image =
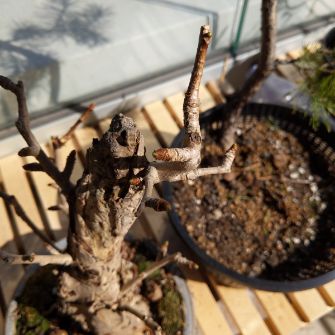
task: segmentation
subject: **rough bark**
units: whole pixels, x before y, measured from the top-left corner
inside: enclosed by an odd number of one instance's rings
[[[30,129],[22,83],[15,84],[5,77],[0,77],[0,85],[16,94],[18,98],[19,110],[18,128],[30,147],[23,153],[35,156],[39,164],[28,167],[31,171],[42,170],[49,174],[59,186],[68,203],[70,223],[69,225],[67,254],[48,256],[52,264],[52,256],[58,262],[73,262],[59,273],[58,297],[60,311],[71,316],[86,329],[98,334],[141,334],[152,321],[147,304],[139,293],[139,287],[144,278],[153,271],[172,261],[188,263],[179,253],[161,259],[145,272],[137,276],[135,265],[128,260],[123,258],[122,247],[126,235],[145,205],[160,210],[168,209],[168,205],[165,200],[152,198],[151,195],[154,185],[162,181],[172,181],[192,179],[208,174],[229,172],[236,153],[235,144],[227,152],[221,166],[209,168],[199,168],[200,161],[201,135],[199,120],[199,88],[205,62],[208,45],[211,39],[211,34],[208,26],[203,26],[200,31],[199,42],[193,70],[184,103],[185,140],[183,148],[159,149],[152,153],[158,162],[149,163],[145,155],[144,139],[132,119],[119,113],[113,119],[109,129],[100,140],[94,139],[91,147],[87,152],[83,175],[74,187],[69,180],[74,163],[75,153],[70,153],[64,171],[60,171],[41,149]],[[23,259],[20,255],[6,255],[14,262]],[[43,256],[33,255],[35,260],[48,262]],[[161,330],[156,326],[155,333],[160,334]]]
[[[262,0],[261,17],[261,41],[260,54],[256,70],[247,80],[239,91],[229,98],[228,104],[229,116],[224,123],[224,133],[222,141],[224,148],[228,149],[235,141],[235,134],[237,125],[243,109],[250,99],[256,94],[264,80],[269,76],[273,68],[275,56],[276,26],[276,16],[277,0]]]

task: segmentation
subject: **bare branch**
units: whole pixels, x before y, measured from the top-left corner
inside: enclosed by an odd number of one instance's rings
[[[119,298],[120,299],[128,292],[134,288],[142,283],[142,281],[151,275],[158,270],[172,262],[176,262],[180,264],[184,264],[189,266],[189,267],[197,269],[198,267],[195,263],[182,256],[181,252],[176,252],[178,253],[171,254],[152,264],[149,268],[142,272],[135,278],[126,284],[124,286],[121,290]]]
[[[235,139],[236,123],[240,116],[243,109],[253,95],[254,96],[259,89],[262,83],[268,76],[271,72],[273,68],[275,53],[276,25],[276,14],[277,0],[262,0],[261,19],[261,32],[262,30],[260,55],[257,68],[251,76],[247,80],[239,91],[233,95],[229,103],[231,111],[230,115],[224,124],[225,126],[225,133],[223,137],[222,142],[225,148],[230,147]]]
[[[199,89],[205,63],[208,46],[211,40],[212,35],[208,24],[201,27],[200,32],[198,46],[193,69],[188,88],[185,94],[183,108],[185,131],[184,148],[168,149],[158,149],[154,151],[153,156],[159,160],[170,161],[187,162],[187,169],[196,168],[200,163],[201,136],[199,118]]]
[[[88,106],[88,107],[81,115],[78,119],[63,136],[59,137],[58,136],[52,137],[52,143],[53,147],[55,150],[61,147],[66,144],[66,142],[70,139],[74,132],[81,124],[85,122],[91,114],[96,106],[94,103],[93,103]]]
[[[33,254],[25,255],[18,255],[9,253],[4,251],[0,249],[0,258],[4,263],[13,264],[38,264],[42,266],[49,264],[53,264],[68,265],[74,262],[72,258],[69,254],[44,255],[37,255]]]
[[[12,82],[9,78],[0,75],[0,84],[3,88],[12,92],[16,96],[18,105],[18,112],[19,116],[16,122],[16,126],[18,130],[28,145],[28,148],[23,148],[19,153],[20,156],[34,156],[41,165],[44,171],[59,185],[61,189],[64,194],[68,195],[73,186],[69,180],[64,179],[61,173],[58,169],[49,158],[42,149],[40,145],[32,132],[30,128],[30,123],[29,116],[24,89],[25,88],[21,80],[16,84]]]
[[[44,172],[43,167],[42,168],[41,164],[34,162],[35,163],[30,163],[23,165],[23,169],[26,171],[37,172],[35,171],[40,172]]]
[[[140,319],[149,327],[153,330],[155,335],[163,335],[161,326],[157,323],[156,323],[154,319],[148,315],[142,314],[132,307],[127,305],[121,305],[116,309],[119,311],[125,311],[130,313],[134,315]]]
[[[187,162],[194,158],[197,154],[199,150],[192,148],[162,148],[155,150],[153,153],[153,157],[158,160],[165,161],[183,162]]]
[[[64,177],[64,178],[69,180],[73,171],[74,165],[75,165],[76,155],[76,150],[72,150],[68,156],[66,162],[65,167],[62,173]]]
[[[13,206],[17,215],[24,221],[41,240],[50,245],[58,251],[61,252],[61,251],[46,235],[42,233],[30,219],[27,215],[24,210],[20,204],[17,200],[15,196],[9,195],[4,192],[0,191],[0,197],[9,205]]]
[[[185,136],[185,147],[198,147],[201,143],[201,137],[199,119],[199,89],[205,63],[207,52],[208,47],[211,40],[212,34],[208,25],[205,25],[201,27],[199,38],[198,47],[190,80],[188,88],[186,92],[183,107],[184,114]]]

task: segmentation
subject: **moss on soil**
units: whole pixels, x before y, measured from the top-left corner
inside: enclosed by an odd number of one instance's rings
[[[19,304],[18,313],[18,319],[16,327],[17,331],[17,335],[73,334],[78,335],[87,334],[79,329],[78,326],[67,318],[57,315],[56,311],[52,307],[55,303],[55,296],[52,292],[57,282],[57,278],[55,274],[56,266],[46,266],[38,269],[29,279],[21,295],[17,300]],[[161,269],[152,274],[145,282],[142,286],[149,287],[150,282],[154,282],[159,285],[163,295],[158,301],[150,301],[150,307],[154,318],[163,328],[164,334],[169,335],[181,334],[184,323],[184,316],[182,307],[182,298],[177,290],[172,275],[163,269]],[[137,253],[133,259],[134,263],[138,264],[138,271],[141,272],[148,268],[156,258],[157,252],[151,243],[149,252]],[[142,289],[143,295],[149,297],[151,292],[147,289]],[[146,246],[140,245],[141,252],[145,251]]]

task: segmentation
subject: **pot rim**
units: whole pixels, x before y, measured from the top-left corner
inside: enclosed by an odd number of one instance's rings
[[[167,182],[163,182],[163,197],[172,204],[172,208],[168,213],[171,221],[177,232],[195,254],[207,268],[223,274],[232,279],[244,285],[257,289],[275,292],[285,292],[300,291],[317,287],[325,284],[335,279],[335,269],[328,272],[312,278],[295,281],[279,281],[254,277],[244,275],[230,269],[209,255],[202,249],[197,244],[189,234],[182,224],[174,206],[173,201],[172,186]],[[323,124],[314,132],[309,125],[310,113],[299,109],[293,109],[289,107],[265,103],[258,103],[254,102],[248,104],[244,110],[255,111],[261,109],[264,114],[267,107],[275,111],[274,115],[285,114],[287,117],[287,121],[293,123],[299,121],[299,127],[305,127],[309,132],[313,132],[318,137],[322,139],[333,148],[335,148],[335,122],[331,119],[327,120],[330,124],[332,133],[328,132]],[[200,115],[200,125],[219,120],[218,114],[223,113],[226,106],[225,104],[220,104]],[[171,147],[178,147],[182,142],[184,132],[182,129],[172,142]]]

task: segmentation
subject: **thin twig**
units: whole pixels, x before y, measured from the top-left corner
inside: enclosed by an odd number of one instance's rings
[[[4,263],[13,264],[38,264],[42,266],[49,264],[53,264],[68,265],[72,263],[73,261],[72,257],[68,254],[43,255],[37,255],[33,254],[25,255],[20,255],[12,254],[0,249],[0,258]]]
[[[13,206],[14,209],[16,213],[32,230],[42,241],[50,245],[55,249],[60,252],[62,252],[46,235],[41,232],[31,220],[26,213],[18,201],[15,196],[6,194],[5,192],[1,191],[0,192],[0,197],[9,205]]]
[[[74,132],[80,125],[86,121],[93,111],[96,106],[93,102],[88,107],[81,115],[77,120],[69,129],[63,136],[59,137],[58,136],[52,137],[52,143],[54,150],[58,149],[66,144],[66,142],[70,139]]]
[[[142,281],[151,275],[155,272],[168,264],[172,262],[176,262],[180,264],[185,264],[193,268],[197,268],[198,266],[193,262],[182,256],[183,255],[179,252],[169,255],[154,263],[147,269],[139,274],[137,277],[125,284],[120,293],[119,299],[123,297],[126,293],[136,287],[142,283]]]
[[[161,327],[151,316],[143,314],[138,311],[132,307],[128,305],[121,305],[119,306],[118,306],[117,310],[121,311],[125,311],[130,313],[134,315],[140,319],[149,327],[154,331],[155,335],[162,335],[162,329]]]
[[[16,96],[18,105],[18,118],[16,122],[16,127],[28,145],[28,147],[24,148],[19,151],[19,155],[23,157],[28,156],[34,156],[41,166],[44,172],[48,174],[60,187],[63,193],[67,195],[72,191],[73,186],[69,179],[65,179],[61,172],[44,152],[30,128],[30,123],[29,114],[27,106],[23,83],[20,81],[16,84],[6,77],[0,75],[0,84],[3,88],[12,92]]]

